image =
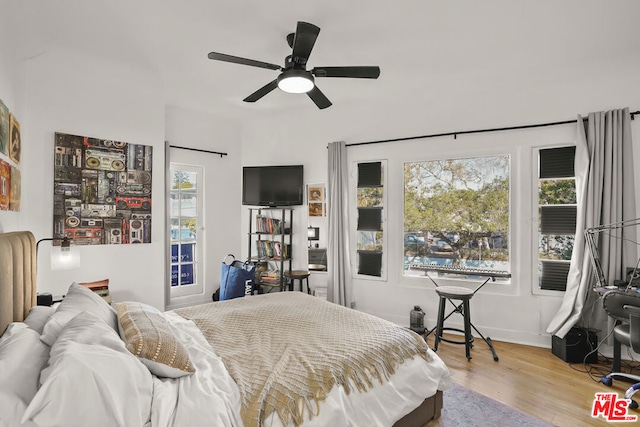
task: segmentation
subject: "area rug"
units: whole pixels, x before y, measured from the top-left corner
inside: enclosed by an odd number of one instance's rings
[[[551,427],[552,425],[509,406],[460,385],[452,383],[449,389],[443,393],[443,409],[440,417],[427,424],[428,427],[454,427],[458,426],[473,427]]]

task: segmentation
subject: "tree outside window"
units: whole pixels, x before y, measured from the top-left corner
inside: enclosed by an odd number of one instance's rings
[[[509,271],[509,155],[490,156],[405,163],[404,172],[404,258],[406,275],[421,275],[424,273],[409,270],[408,266],[412,262]]]

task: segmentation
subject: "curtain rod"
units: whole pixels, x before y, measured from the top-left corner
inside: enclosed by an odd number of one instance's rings
[[[215,154],[220,155],[221,158],[228,155],[227,153],[223,152],[212,151],[187,147],[178,146],[172,145],[168,145],[172,148],[182,149],[187,150],[193,151],[202,152],[210,154]]]
[[[506,127],[471,130],[433,134],[408,137],[390,139],[364,142],[345,144],[345,146],[354,146],[403,141],[418,139],[448,136],[454,136],[455,140],[458,135],[480,133],[522,129],[543,127],[567,124],[576,123],[577,119],[571,120],[553,122]],[[634,120],[636,115],[640,115],[640,109],[639,111],[630,112],[631,119]],[[588,117],[584,117],[583,120],[587,118]]]

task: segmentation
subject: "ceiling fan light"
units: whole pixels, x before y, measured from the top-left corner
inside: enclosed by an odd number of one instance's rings
[[[313,89],[314,85],[313,77],[307,72],[300,70],[289,70],[282,73],[278,78],[278,87],[282,90],[288,93],[306,93]]]

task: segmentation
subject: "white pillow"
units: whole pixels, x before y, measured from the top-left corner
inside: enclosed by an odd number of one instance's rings
[[[22,419],[23,422],[32,421],[41,427],[54,426],[77,427],[96,426],[142,426],[149,422],[153,387],[152,376],[146,367],[126,349],[123,342],[113,329],[92,313],[84,312],[76,316],[65,325],[51,350],[48,367],[42,370],[40,381],[41,387],[29,404]]]
[[[98,295],[89,289],[74,282],[69,288],[67,294],[58,307],[53,315],[49,319],[45,325],[40,339],[51,347],[53,345],[65,324],[78,314],[84,311],[90,312],[94,314],[109,325],[116,332],[118,328],[117,323],[117,318],[115,310]]]
[[[56,312],[56,308],[52,306],[33,306],[30,310],[27,316],[24,321],[29,327],[35,330],[40,334],[42,334],[44,326],[49,319],[52,314]]]
[[[27,406],[38,390],[40,373],[47,362],[49,357],[49,347],[40,341],[40,334],[23,323],[10,323],[0,341],[0,425],[7,425],[12,426],[19,425],[22,417]]]

